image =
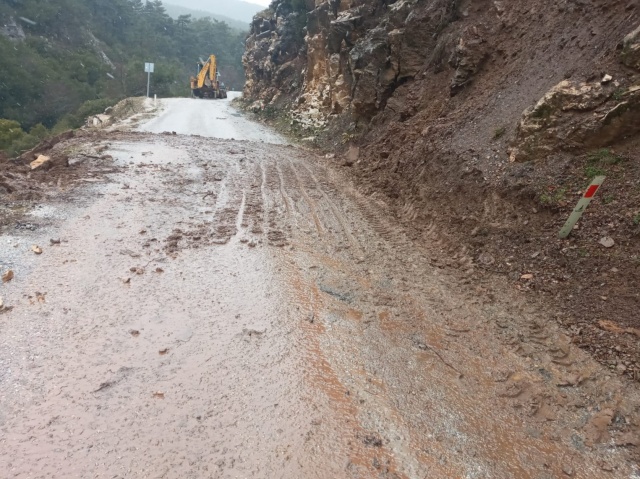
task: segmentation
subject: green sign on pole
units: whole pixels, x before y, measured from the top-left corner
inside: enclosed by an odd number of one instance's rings
[[[572,213],[563,227],[560,231],[559,236],[562,239],[567,238],[595,195],[598,190],[603,183],[606,177],[604,176],[596,176],[583,196],[579,201]]]

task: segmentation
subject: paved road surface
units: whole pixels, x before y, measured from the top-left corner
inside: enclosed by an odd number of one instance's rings
[[[160,100],[161,106],[161,113],[155,118],[141,126],[139,130],[154,133],[162,133],[168,131],[183,135],[198,135],[206,137],[264,142],[278,144],[286,143],[285,139],[264,125],[247,121],[236,109],[231,106],[231,101],[241,95],[237,92],[229,92],[228,99],[212,100],[185,98],[165,99]]]
[[[246,120],[223,101],[166,100],[166,110],[141,128],[147,132],[175,131],[180,134],[109,133],[78,147],[89,153],[106,146],[114,161],[98,160],[83,185],[64,191],[24,217],[25,228],[5,231],[0,239],[0,269],[13,268],[16,278],[1,287],[4,303],[14,309],[0,313],[0,477],[35,478],[431,478],[633,478],[633,450],[621,434],[637,420],[637,395],[572,346],[553,321],[524,306],[517,290],[505,282],[501,298],[487,298],[472,280],[473,262],[461,252],[456,253],[433,232],[412,240],[386,211],[384,203],[359,193],[331,164],[283,142],[278,135]],[[30,251],[33,243],[43,247],[41,256]]]

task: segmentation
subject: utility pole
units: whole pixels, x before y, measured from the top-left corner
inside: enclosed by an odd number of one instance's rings
[[[148,75],[147,84],[147,95],[145,96],[149,97],[150,95],[150,76],[154,71],[154,63],[145,63],[145,73],[146,71]]]

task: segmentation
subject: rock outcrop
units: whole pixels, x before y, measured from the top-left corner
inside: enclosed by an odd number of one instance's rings
[[[534,160],[559,151],[584,151],[608,146],[640,131],[640,84],[622,89],[618,81],[606,81],[591,83],[563,81],[551,89],[536,105],[525,110],[517,130],[515,145],[511,152],[511,161],[521,161]]]
[[[357,118],[369,121],[382,109],[398,87],[415,78],[431,63],[445,64],[444,56],[448,56],[457,73],[451,84],[451,93],[456,93],[470,83],[486,55],[479,46],[485,42],[477,28],[471,28],[454,41],[442,41],[438,34],[458,17],[457,1],[441,0],[426,2],[417,0],[348,2],[336,0],[317,0],[308,7],[293,11],[289,0],[278,0],[272,4],[272,8],[256,16],[253,21],[244,59],[247,79],[244,96],[256,102],[255,107],[276,105],[287,96],[302,117],[312,117],[317,121],[309,123],[318,127],[318,119],[351,111]]]
[[[626,36],[623,43],[622,60],[625,65],[640,70],[640,25],[638,28]]]
[[[11,17],[5,24],[0,26],[0,35],[1,35],[9,39],[9,40],[17,42],[22,41],[27,37],[22,27],[17,23],[15,19]]]
[[[555,150],[575,151],[607,145],[637,132],[637,80],[619,70],[624,66],[640,70],[640,28],[629,28],[637,25],[635,7],[632,3],[616,15],[610,2],[595,0],[588,5],[574,0],[563,0],[550,7],[539,1],[529,2],[434,0],[274,0],[270,8],[254,17],[244,58],[247,80],[244,93],[253,110],[280,109],[290,115],[291,123],[316,132],[333,123],[343,129],[359,129],[360,134],[385,124],[387,133],[394,130],[393,123],[419,117],[421,131],[439,132],[445,128],[442,119],[447,116],[461,127],[472,122],[488,129],[485,139],[471,138],[470,143],[491,150],[491,130],[509,132],[511,149],[504,148],[504,155],[518,161],[534,160]],[[538,34],[529,25],[544,24],[546,33]],[[454,139],[464,132],[450,122]],[[618,67],[596,70],[612,62]],[[457,148],[458,156],[465,148]]]

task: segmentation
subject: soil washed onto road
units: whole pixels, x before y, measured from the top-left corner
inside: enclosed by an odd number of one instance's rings
[[[443,245],[436,233],[411,240],[377,197],[366,196],[316,154],[294,146],[261,125],[248,122],[225,101],[170,100],[159,115],[134,131],[117,128],[68,140],[70,154],[88,156],[74,182],[50,181],[45,199],[4,227],[0,239],[0,273],[14,272],[0,288],[0,477],[14,478],[93,477],[128,478],[532,478],[638,478],[640,396],[636,385],[611,373],[574,345],[553,319],[524,303],[511,287],[492,300],[478,295],[464,268],[443,267]],[[199,131],[180,129],[197,123]]]

